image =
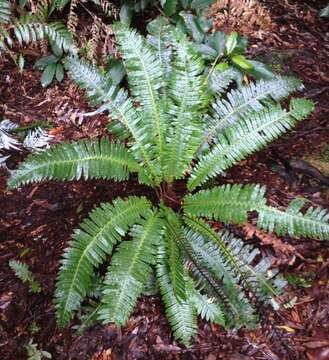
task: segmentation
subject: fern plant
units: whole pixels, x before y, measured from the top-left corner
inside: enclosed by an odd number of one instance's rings
[[[13,46],[15,39],[20,46],[25,45],[47,38],[57,45],[61,49],[71,54],[75,54],[77,50],[74,44],[71,36],[64,25],[58,22],[48,23],[42,23],[32,17],[28,22],[21,21],[8,25],[5,27],[0,27],[0,34],[2,35],[0,39],[0,50],[7,51]]]
[[[111,141],[107,138],[79,141],[55,146],[41,153],[30,155],[11,175],[8,185],[12,188],[48,179],[63,181],[102,179],[127,182],[131,173],[137,174],[139,182],[151,188],[159,201],[153,203],[145,197],[130,196],[105,203],[94,209],[75,231],[62,259],[55,294],[58,323],[62,326],[67,326],[93,285],[93,279],[101,264],[111,258],[103,283],[98,319],[105,323],[126,324],[150,276],[155,272],[168,319],[175,338],[187,345],[197,330],[197,315],[226,327],[254,326],[257,321],[257,310],[269,302],[275,305],[275,298],[283,284],[278,278],[270,279],[270,260],[258,257],[259,251],[227,232],[214,230],[207,220],[231,224],[245,224],[251,213],[258,215],[257,227],[281,235],[313,237],[319,239],[329,239],[329,212],[320,208],[304,208],[304,203],[299,200],[293,201],[286,210],[268,205],[264,186],[239,184],[210,186],[208,180],[213,179],[240,161],[282,135],[308,116],[313,107],[312,102],[303,98],[292,99],[287,109],[278,102],[301,85],[296,79],[281,77],[226,91],[232,83],[235,74],[214,72],[208,79],[203,62],[183,33],[168,24],[164,18],[158,18],[149,27],[150,34],[147,39],[122,24],[115,25],[115,34],[127,74],[129,91],[113,85],[103,73],[75,58],[68,62],[69,73],[86,91],[94,104],[102,104],[96,112],[109,111],[111,128],[118,137],[118,141]]]
[[[24,59],[21,54],[18,59],[13,49],[15,45],[26,46],[41,40],[48,40],[61,51],[62,50],[70,54],[74,54],[78,51],[71,35],[65,25],[59,22],[47,22],[49,10],[48,2],[41,1],[36,4],[32,3],[30,12],[26,12],[23,8],[26,4],[23,2],[16,6],[19,12],[27,13],[17,18],[14,5],[6,0],[0,0],[0,55],[9,54],[14,61],[18,64],[21,70],[24,66]]]
[[[17,277],[23,282],[28,284],[31,292],[36,293],[40,293],[41,291],[41,287],[39,283],[35,279],[32,273],[29,269],[27,265],[19,261],[14,260],[10,260],[9,262],[9,266],[14,272]]]
[[[68,11],[66,25],[68,30],[76,42],[79,49],[79,54],[96,64],[105,64],[109,46],[111,46],[111,36],[112,32],[111,27],[102,17],[113,20],[118,18],[119,9],[117,8],[115,4],[107,0],[92,0],[88,2],[83,0],[55,0],[51,2],[51,12],[55,10],[63,12],[64,8],[68,8]],[[81,21],[81,12],[88,14],[88,16],[92,21],[89,28],[85,28],[82,33],[78,28],[78,26]],[[95,8],[95,4],[97,8],[101,9],[101,16]]]
[[[27,354],[27,360],[37,360],[48,359],[52,359],[52,355],[49,352],[39,349],[37,344],[33,342],[33,339],[29,339],[31,340],[25,346],[25,347]]]

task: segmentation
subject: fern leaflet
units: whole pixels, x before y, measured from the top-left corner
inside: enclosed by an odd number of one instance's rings
[[[9,1],[5,0],[0,0],[0,24],[6,24],[10,22],[11,14],[11,5]]]

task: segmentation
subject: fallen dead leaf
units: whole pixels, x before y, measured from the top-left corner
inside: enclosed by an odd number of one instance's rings
[[[286,325],[278,325],[280,326],[275,326],[278,328],[284,330],[289,333],[294,333],[295,331],[294,329]]]

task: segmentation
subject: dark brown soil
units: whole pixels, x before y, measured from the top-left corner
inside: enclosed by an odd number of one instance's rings
[[[328,267],[329,243],[314,241],[270,238],[250,227],[232,227],[233,231],[244,236],[258,246],[264,254],[271,256],[282,273],[293,273],[311,281],[308,287],[289,285],[283,298],[285,302],[294,299],[295,305],[274,313],[269,309],[263,317],[261,325],[254,331],[243,329],[237,332],[227,332],[216,326],[201,322],[198,335],[189,349],[184,348],[172,340],[161,302],[156,296],[143,298],[127,326],[120,330],[112,325],[92,327],[79,336],[73,328],[77,321],[64,331],[56,327],[52,296],[60,258],[72,231],[94,206],[119,196],[138,195],[154,196],[149,190],[133,181],[119,184],[100,181],[65,183],[47,183],[29,186],[13,191],[6,191],[7,173],[1,169],[0,178],[1,204],[0,215],[0,358],[4,360],[26,359],[25,345],[32,337],[39,347],[50,352],[55,360],[68,359],[202,359],[211,360],[220,359],[241,360],[245,359],[310,360],[329,360],[329,316]],[[277,53],[285,55],[280,64],[284,70],[295,74],[305,82],[304,94],[315,101],[316,109],[312,116],[289,135],[276,142],[269,148],[232,168],[225,177],[218,178],[218,183],[259,183],[267,186],[269,203],[285,206],[294,196],[304,196],[316,204],[328,207],[329,192],[327,187],[301,173],[287,172],[280,159],[300,159],[305,155],[320,151],[329,139],[329,41],[329,30],[327,20],[317,18],[317,11],[326,1],[309,1],[307,6],[301,2],[283,0],[275,1],[265,1],[279,27],[272,42],[265,46],[258,40],[253,41],[252,54],[272,61]],[[44,91],[39,84],[40,73],[29,68],[21,76],[12,64],[2,60],[0,78],[1,110],[6,117],[25,125],[37,120],[49,120],[56,128],[52,131],[57,142],[105,134],[106,116],[98,116],[80,124],[79,113],[88,108],[82,92],[67,80],[61,85],[55,85]],[[27,263],[44,291],[40,294],[32,294],[14,275],[8,266],[9,259],[18,259]],[[9,167],[13,169],[25,154],[13,155]],[[37,325],[39,329],[33,330],[32,325]]]

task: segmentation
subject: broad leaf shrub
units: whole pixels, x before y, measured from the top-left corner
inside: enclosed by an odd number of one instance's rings
[[[148,185],[158,196],[158,204],[153,203],[145,197],[116,198],[112,203],[105,203],[94,209],[75,231],[62,259],[55,295],[58,322],[59,326],[67,326],[91,288],[95,273],[101,264],[111,257],[103,285],[98,319],[105,323],[126,324],[150,276],[155,272],[168,319],[176,339],[187,345],[197,329],[197,316],[226,327],[254,326],[257,322],[257,308],[273,302],[283,284],[279,279],[270,279],[270,259],[258,257],[259,251],[226,231],[218,231],[209,226],[208,219],[230,224],[246,224],[250,211],[258,215],[257,226],[261,229],[283,235],[313,237],[317,239],[329,239],[328,211],[320,208],[306,208],[301,200],[293,200],[286,210],[273,207],[267,203],[265,186],[250,184],[209,186],[209,181],[252,153],[262,149],[307,117],[313,109],[313,103],[303,98],[292,99],[286,109],[278,103],[301,85],[297,79],[282,77],[257,82],[243,87],[234,87],[234,74],[229,70],[223,73],[215,71],[207,78],[202,60],[184,34],[169,25],[162,17],[149,26],[150,33],[147,39],[122,24],[115,27],[116,38],[127,74],[128,90],[114,86],[103,73],[73,57],[68,63],[69,75],[82,86],[93,104],[102,104],[96,112],[108,111],[111,118],[110,127],[117,136],[118,141],[112,142],[106,138],[80,141],[59,145],[41,153],[30,155],[11,175],[8,185],[12,188],[48,179],[53,180],[103,179],[127,182],[131,173],[137,174],[140,183]],[[177,193],[177,181],[186,183],[186,194]]]

